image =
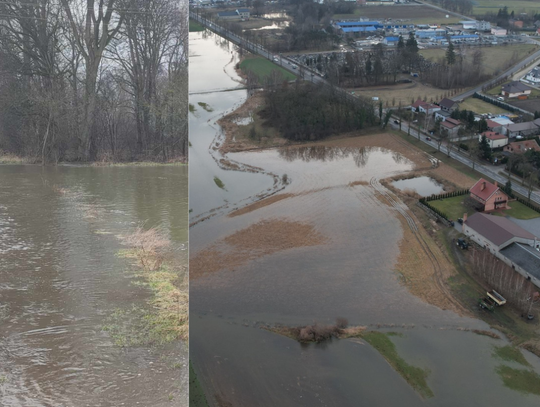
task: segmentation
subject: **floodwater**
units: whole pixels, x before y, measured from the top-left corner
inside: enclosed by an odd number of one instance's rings
[[[192,146],[192,169],[209,163],[202,174],[190,173],[190,200],[204,206],[208,217],[190,228],[190,256],[220,244],[230,235],[241,236],[244,230],[262,221],[271,226],[273,221],[302,223],[310,226],[325,242],[316,246],[292,244],[288,249],[252,257],[241,263],[227,263],[227,256],[223,256],[221,270],[200,275],[190,281],[190,357],[211,405],[258,406],[355,406],[391,405],[412,406],[485,405],[502,406],[511,405],[536,406],[540,397],[522,394],[504,387],[494,368],[503,363],[492,356],[493,347],[508,344],[505,339],[498,340],[470,332],[475,329],[490,330],[484,322],[432,306],[412,295],[400,282],[395,269],[403,232],[398,211],[380,201],[381,186],[377,180],[409,172],[414,167],[411,162],[395,152],[376,147],[354,148],[335,148],[331,146],[305,146],[228,154],[226,158],[249,167],[256,166],[287,181],[274,197],[285,196],[269,205],[250,206],[256,196],[269,190],[270,175],[227,170],[217,166],[210,146],[220,139],[220,129],[214,123],[219,116],[242,103],[246,97],[245,91],[236,91],[233,104],[220,104],[211,116],[192,117],[190,125],[204,141]],[[314,323],[332,323],[337,316],[347,318],[350,324],[403,334],[391,338],[398,352],[408,363],[429,370],[427,381],[435,396],[425,401],[395,372],[378,352],[362,340],[334,340],[327,344],[306,346],[261,328],[272,324],[304,325]],[[212,78],[206,78],[209,90],[221,88],[213,80],[225,77],[231,53],[214,38],[190,33],[190,52],[223,64],[215,63]],[[211,176],[227,177],[226,187],[240,189],[240,194],[224,193],[219,200]],[[223,92],[204,93],[205,101],[213,97],[217,107]],[[269,230],[264,240],[280,239],[279,232]],[[535,356],[527,354],[536,371],[540,371],[540,364]],[[191,79],[200,84],[199,70],[191,69]],[[230,216],[234,209],[253,209],[238,216]],[[216,205],[216,211],[206,208]]]
[[[75,406],[185,406],[187,402],[187,345],[179,341],[165,346],[118,347],[103,327],[114,312],[146,307],[151,293],[139,284],[128,259],[119,257],[117,253],[124,248],[118,236],[130,234],[139,226],[146,228],[157,227],[171,240],[174,254],[180,262],[187,263],[187,166],[101,168],[69,166],[47,167],[14,165],[0,167],[0,405],[8,407]]]
[[[425,197],[444,192],[443,186],[430,177],[422,176],[408,179],[399,180],[392,182],[393,186],[403,191],[406,190],[412,190],[421,196]]]

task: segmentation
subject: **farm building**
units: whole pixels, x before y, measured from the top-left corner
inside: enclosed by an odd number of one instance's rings
[[[515,123],[504,126],[505,128],[505,134],[510,138],[514,138],[519,136],[524,137],[536,135],[540,132],[539,126],[533,121],[529,122]]]
[[[492,253],[497,254],[505,248],[515,243],[519,243],[531,247],[536,247],[539,243],[537,237],[506,218],[482,213],[476,213],[469,217],[464,216],[463,233],[467,236],[481,246],[487,249]]]
[[[498,187],[497,183],[493,184],[482,178],[474,184],[470,189],[470,196],[484,206],[484,211],[491,211],[497,209],[507,209],[508,196]]]
[[[536,250],[540,245],[536,240],[536,249],[528,245],[517,243],[513,243],[501,250],[498,257],[526,278],[531,280],[535,286],[540,288],[540,251]]]

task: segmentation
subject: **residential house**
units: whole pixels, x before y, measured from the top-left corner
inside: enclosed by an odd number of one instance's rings
[[[227,11],[219,12],[217,13],[218,19],[225,20],[248,20],[250,16],[250,12],[249,9],[245,8],[241,8],[233,11]]]
[[[535,67],[526,75],[524,79],[534,84],[536,84],[540,83],[540,69],[539,67]]]
[[[451,114],[450,113],[443,110],[438,110],[440,111],[435,112],[435,120],[440,119],[441,121],[445,121],[447,118],[451,118]]]
[[[477,24],[476,29],[479,31],[490,31],[491,27],[491,26],[490,22],[486,21],[478,21]]]
[[[465,215],[462,229],[464,234],[481,246],[487,249],[497,255],[500,251],[514,243],[518,243],[532,247],[536,247],[538,243],[538,238],[531,233],[506,218],[483,213],[476,213],[468,217]]]
[[[540,147],[536,141],[537,140],[531,139],[533,140],[527,140],[516,142],[510,143],[504,147],[503,151],[505,152],[518,154],[522,154],[529,150],[533,150],[539,152],[540,152]]]
[[[513,81],[502,86],[502,90],[501,94],[506,97],[513,98],[523,96],[527,96],[531,94],[532,89],[528,86],[518,81]]]
[[[514,19],[509,19],[509,24],[516,28],[521,29],[523,28],[523,21]]]
[[[489,131],[485,131],[479,135],[479,141],[481,141],[483,136],[485,136],[490,146],[490,148],[497,148],[504,147],[507,143],[508,145],[508,137],[505,135],[497,132]]]
[[[458,109],[459,105],[458,103],[448,98],[443,98],[439,103],[439,105],[443,111],[448,112],[452,112]]]
[[[522,137],[532,136],[540,133],[540,129],[538,125],[533,121],[529,122],[515,123],[504,126],[505,130],[504,131],[509,138]]]
[[[428,115],[429,115],[441,110],[440,106],[427,102],[425,102],[420,99],[418,99],[412,106],[414,109],[427,114]]]
[[[487,122],[488,130],[491,131],[495,132],[502,133],[504,127],[502,124],[498,123],[497,122],[490,119],[487,119],[486,122]]]
[[[462,123],[458,120],[448,117],[445,121],[441,122],[441,129],[443,129],[447,131],[450,139],[454,138],[458,136],[458,132],[461,127]]]
[[[480,203],[484,206],[484,211],[492,211],[496,209],[507,209],[508,197],[498,186],[496,181],[494,185],[482,178],[474,184],[469,190],[471,198],[472,198]]]

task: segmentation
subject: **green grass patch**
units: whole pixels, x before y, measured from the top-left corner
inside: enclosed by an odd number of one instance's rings
[[[497,106],[491,104],[480,99],[470,97],[463,101],[458,107],[462,110],[470,110],[478,114],[484,114],[488,113],[497,114],[512,114],[504,109]]]
[[[521,351],[517,348],[510,345],[505,346],[495,346],[492,355],[503,360],[508,361],[512,361],[520,364],[527,367],[531,367],[530,363],[526,360]]]
[[[410,365],[403,359],[398,354],[395,346],[389,338],[388,335],[380,332],[372,331],[364,334],[363,338],[380,353],[397,372],[417,391],[425,398],[429,398],[434,396],[433,392],[428,386],[426,381],[429,371],[421,368]]]
[[[205,27],[197,21],[190,19],[189,22],[189,32],[200,32],[205,30]]]
[[[455,220],[459,218],[462,218],[464,213],[471,215],[476,212],[474,209],[466,207],[464,204],[464,202],[468,195],[455,196],[457,197],[446,198],[442,200],[435,200],[427,202],[432,206],[441,211],[447,215],[449,219]]]
[[[209,112],[213,112],[214,109],[210,107],[207,103],[203,102],[198,102],[198,105],[202,107],[205,111]]]
[[[531,370],[516,369],[503,365],[497,367],[496,371],[502,379],[505,386],[511,389],[524,393],[528,393],[540,395],[540,375]]]
[[[508,8],[508,13],[514,11],[516,15],[522,12],[528,13],[526,12],[533,11],[538,12],[538,4],[537,0],[508,0],[504,1],[498,0],[476,0],[472,3],[474,4],[473,11],[474,15],[483,15],[487,12],[491,12],[496,13],[505,6],[509,7]]]
[[[533,210],[522,203],[517,201],[513,201],[508,203],[511,208],[504,211],[505,215],[524,220],[534,219],[540,217],[540,213]]]
[[[214,181],[217,186],[221,189],[225,189],[224,183],[216,176],[214,176]]]
[[[195,113],[196,109],[196,107],[192,104],[190,102],[189,107],[189,112],[191,113]]]
[[[250,57],[245,59],[240,63],[240,67],[244,72],[251,71],[255,74],[258,79],[259,83],[264,83],[265,79],[269,77],[272,73],[272,71],[276,71],[282,75],[285,80],[294,80],[296,76],[265,58],[261,57]]]
[[[189,407],[209,407],[208,403],[201,384],[198,379],[190,359],[189,366]]]

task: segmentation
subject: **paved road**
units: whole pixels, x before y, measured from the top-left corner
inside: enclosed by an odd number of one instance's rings
[[[491,165],[475,162],[468,156],[458,151],[450,151],[450,157],[472,168],[474,163],[474,169],[484,175],[496,181],[501,185],[505,184],[508,178],[498,173],[498,169]],[[528,195],[528,190],[515,182],[512,185],[512,190],[526,198]],[[421,141],[437,150],[438,146],[436,140],[427,141],[425,133],[420,132],[420,137]],[[531,200],[540,205],[540,194],[536,191],[531,194]],[[411,126],[410,136],[418,138],[418,131]],[[408,132],[408,127],[406,122],[402,122],[402,131],[406,133]],[[442,144],[440,154],[447,154],[445,146]],[[398,129],[398,125],[392,122],[391,124],[393,128]]]

